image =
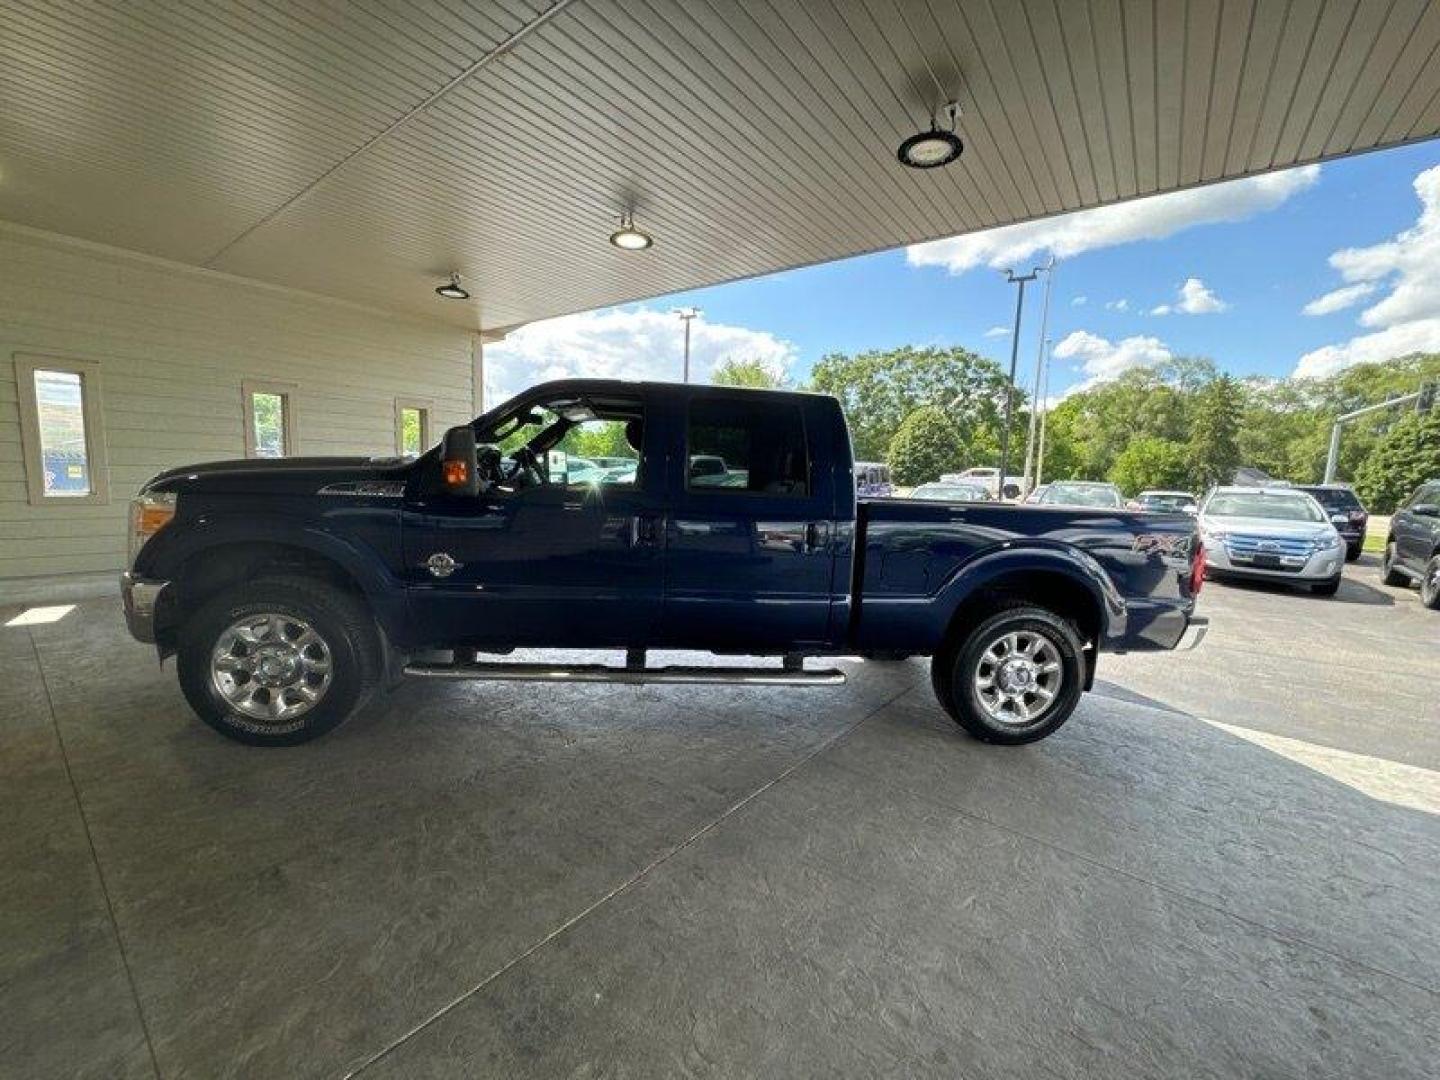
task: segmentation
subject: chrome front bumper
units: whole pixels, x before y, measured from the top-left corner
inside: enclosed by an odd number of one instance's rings
[[[1206,566],[1208,570],[1228,575],[1261,578],[1271,580],[1312,582],[1332,578],[1340,574],[1344,564],[1345,547],[1343,543],[1335,548],[1322,550],[1306,556],[1283,556],[1281,568],[1260,567],[1247,560],[1232,556],[1223,545],[1205,549]]]
[[[157,617],[164,594],[171,582],[141,578],[127,570],[121,577],[121,590],[127,627],[131,635],[139,641],[149,644],[156,644],[156,631]]]

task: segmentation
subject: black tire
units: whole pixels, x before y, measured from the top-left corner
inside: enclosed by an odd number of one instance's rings
[[[1354,562],[1360,558],[1363,550],[1363,542],[1358,542],[1347,547],[1345,558],[1347,562]]]
[[[235,586],[209,601],[187,620],[181,632],[177,663],[181,688],[196,714],[218,732],[236,741],[257,746],[288,746],[307,742],[335,728],[361,707],[381,680],[384,668],[380,636],[371,614],[357,597],[327,583],[310,578],[274,576]],[[222,694],[212,676],[212,655],[227,630],[247,617],[271,613],[297,621],[285,624],[290,632],[304,623],[314,630],[329,661],[329,677],[315,703],[296,716],[280,720],[263,720],[248,716]],[[259,694],[270,693],[257,683],[258,690],[249,701],[253,708]]]
[[[1064,724],[1077,706],[1083,689],[1085,668],[1081,639],[1071,623],[1040,607],[1020,605],[997,611],[936,655],[932,662],[932,683],[941,705],[964,730],[979,741],[1004,745],[1022,745],[1047,737]],[[1010,634],[1043,638],[1058,657],[1058,682],[1053,688],[1053,697],[1034,717],[1019,723],[1003,721],[993,716],[982,700],[976,682],[989,649]]]
[[[1409,578],[1394,568],[1396,556],[1396,545],[1393,538],[1386,543],[1382,560],[1382,584],[1393,587],[1401,587],[1409,584]]]
[[[1338,574],[1332,578],[1317,582],[1311,583],[1310,588],[1312,593],[1321,596],[1333,596],[1337,593],[1341,583],[1342,576]]]
[[[1440,553],[1430,559],[1425,567],[1420,587],[1420,600],[1425,607],[1434,610],[1440,610]]]

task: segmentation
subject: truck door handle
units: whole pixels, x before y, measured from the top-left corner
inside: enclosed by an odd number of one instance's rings
[[[630,519],[630,539],[631,547],[652,547],[657,545],[660,531],[660,516],[651,514],[637,514]]]
[[[817,552],[827,544],[829,532],[829,522],[808,522],[804,530],[804,549],[806,553]]]

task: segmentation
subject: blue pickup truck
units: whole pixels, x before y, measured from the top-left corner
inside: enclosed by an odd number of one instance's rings
[[[201,718],[229,737],[259,746],[301,743],[332,729],[398,675],[452,679],[807,685],[843,681],[842,672],[805,666],[807,658],[858,654],[878,662],[930,655],[938,701],[967,732],[989,742],[1019,745],[1058,729],[1093,682],[1098,651],[1167,650],[1204,632],[1193,611],[1205,564],[1194,520],[1184,515],[857,498],[849,432],[837,400],[818,394],[572,379],[541,385],[459,428],[418,459],[321,458],[216,462],[170,470],[149,481],[131,508],[131,565],[121,580],[129,631],[176,661],[183,692]],[[651,666],[649,648],[775,658],[774,666]],[[545,664],[504,659],[517,648],[617,650],[614,664]],[[594,477],[594,446],[623,443],[635,463]],[[590,450],[571,479],[568,458]]]

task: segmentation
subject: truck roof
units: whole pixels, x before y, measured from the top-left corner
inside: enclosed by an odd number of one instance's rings
[[[833,395],[804,390],[738,387],[667,381],[586,378],[567,378],[535,384],[513,397],[528,396],[538,391],[584,394],[631,393],[641,390],[668,392],[693,391],[738,392],[748,394],[768,395],[832,397]]]

